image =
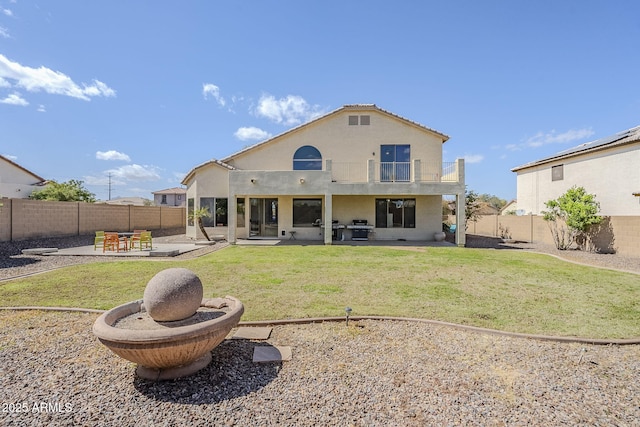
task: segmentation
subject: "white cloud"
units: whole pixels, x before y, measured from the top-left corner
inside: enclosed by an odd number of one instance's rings
[[[14,162],[16,162],[18,158],[18,157],[14,155],[4,154],[3,153],[3,157],[4,157]]]
[[[0,37],[5,38],[10,38],[10,37],[9,33],[7,29],[3,27],[0,27]]]
[[[471,164],[476,163],[480,163],[484,158],[484,156],[479,154],[466,154],[464,155],[465,163]]]
[[[9,94],[6,98],[0,100],[0,103],[12,105],[22,106],[26,106],[30,104],[23,98],[22,98],[20,94],[16,92],[16,93]]]
[[[156,167],[147,165],[131,164],[133,165],[127,165],[114,169],[109,170],[105,173],[111,174],[113,178],[126,181],[156,181],[161,179]]]
[[[0,77],[0,87],[9,88],[11,87],[11,84],[6,80]]]
[[[126,154],[113,150],[103,152],[101,151],[96,152],[96,159],[103,160],[119,160],[129,162],[131,161],[130,157]]]
[[[595,134],[591,128],[587,128],[585,129],[571,129],[562,133],[557,133],[555,129],[548,132],[539,132],[535,135],[526,139],[523,143],[529,147],[538,147],[549,144],[559,143],[561,144],[568,143],[587,138]]]
[[[4,9],[4,8],[1,10],[4,15],[9,16],[13,16],[13,14],[12,10],[8,9]]]
[[[40,104],[37,109],[38,112],[44,112],[42,113],[46,112],[46,107],[44,105]]]
[[[235,132],[234,136],[238,139],[242,141],[253,140],[264,140],[270,138],[271,134],[261,129],[254,127],[241,127]]]
[[[306,100],[299,96],[289,95],[285,98],[277,99],[271,95],[263,95],[260,99],[256,108],[255,114],[260,117],[264,117],[274,122],[288,126],[295,125],[311,120],[325,113],[319,106],[308,104]]]
[[[205,99],[206,100],[209,96],[213,97],[220,106],[225,106],[226,102],[224,98],[220,94],[219,87],[213,84],[209,83],[204,83],[202,92]]]
[[[4,55],[0,54],[0,77],[6,81],[14,81],[15,86],[23,88],[30,92],[36,92],[43,91],[47,93],[68,96],[88,101],[92,97],[98,96],[115,97],[116,93],[115,91],[102,82],[94,79],[92,84],[86,84],[78,85],[69,77],[62,73],[42,66],[38,68],[33,68],[25,66],[7,59]]]

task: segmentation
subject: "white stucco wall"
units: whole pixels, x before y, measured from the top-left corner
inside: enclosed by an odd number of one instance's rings
[[[40,181],[31,174],[11,163],[0,159],[0,196],[11,198],[28,198],[33,191],[45,188],[36,186]]]
[[[606,216],[617,216],[640,215],[640,197],[634,197],[632,193],[640,191],[640,143],[624,146],[553,162],[523,170],[517,172],[517,206],[526,213],[538,214],[545,209],[545,202],[559,197],[573,186],[584,187],[587,193],[594,194],[601,207],[600,214]],[[551,168],[557,165],[563,165],[563,179],[558,181],[551,181]]]

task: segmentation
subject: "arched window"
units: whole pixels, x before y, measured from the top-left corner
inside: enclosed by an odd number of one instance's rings
[[[319,150],[312,146],[307,145],[299,148],[295,153],[293,157],[293,170],[322,170],[322,157]]]

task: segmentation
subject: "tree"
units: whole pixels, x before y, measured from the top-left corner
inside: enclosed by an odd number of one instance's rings
[[[557,249],[562,250],[566,250],[575,242],[578,237],[585,237],[589,229],[592,225],[600,223],[602,219],[598,214],[600,207],[599,203],[595,199],[595,195],[588,194],[583,187],[578,187],[574,186],[557,199],[547,201],[545,204],[549,211],[543,211],[543,219],[547,221]]]
[[[44,189],[34,191],[30,196],[31,199],[38,200],[61,201],[79,201],[92,203],[96,202],[95,195],[83,187],[83,181],[75,180],[70,180],[66,182],[59,183],[55,181],[50,181]]]
[[[478,199],[478,194],[472,190],[467,189],[465,192],[465,229],[466,231],[469,222],[475,222],[479,219],[480,215],[480,211],[481,205]],[[443,200],[443,215],[448,214],[456,215],[456,208],[450,207],[449,201],[446,202],[446,208]]]
[[[469,222],[476,222],[480,216],[479,212],[480,206],[477,193],[472,190],[466,190],[465,195],[465,232]]]
[[[212,241],[211,240],[206,231],[203,224],[202,218],[207,217],[211,217],[211,212],[210,214],[209,210],[206,206],[195,210],[189,214],[188,219],[191,220],[195,220],[197,223],[201,232],[208,241]]]
[[[507,202],[506,200],[502,199],[497,196],[488,194],[485,193],[478,196],[478,200],[485,202],[489,205],[499,210],[506,206]]]

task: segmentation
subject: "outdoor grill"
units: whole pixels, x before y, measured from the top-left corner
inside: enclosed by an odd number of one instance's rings
[[[354,219],[351,225],[347,225],[347,229],[350,229],[352,233],[352,240],[368,240],[368,236],[369,232],[373,230],[374,226],[368,225],[368,221],[363,219]]]

